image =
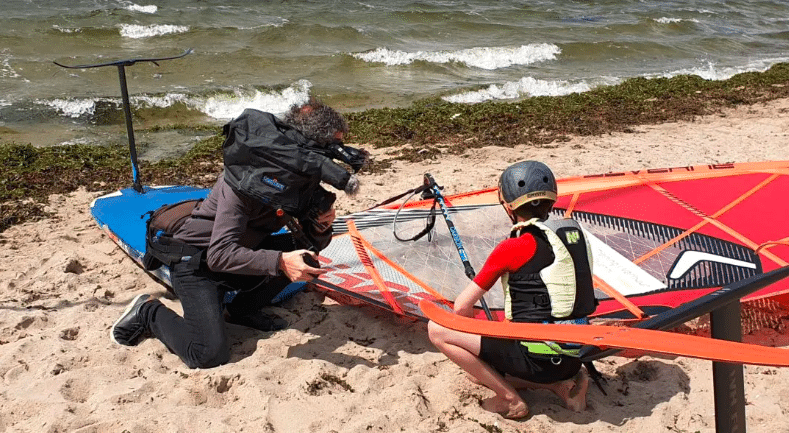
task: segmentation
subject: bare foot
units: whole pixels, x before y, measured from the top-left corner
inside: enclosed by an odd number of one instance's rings
[[[519,399],[516,401],[511,402],[497,397],[493,397],[484,400],[481,405],[485,410],[499,414],[503,417],[509,419],[513,419],[513,420],[525,418],[529,413],[528,407],[525,402]]]
[[[580,412],[586,409],[586,396],[589,384],[589,378],[585,370],[581,369],[573,378],[557,383],[555,388],[551,390],[564,401],[566,407],[571,410],[576,412]]]

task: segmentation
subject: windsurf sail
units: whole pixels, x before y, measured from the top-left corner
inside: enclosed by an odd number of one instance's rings
[[[593,243],[596,295],[600,304],[594,316],[629,319],[644,318],[685,304],[727,285],[785,266],[789,263],[789,227],[784,220],[789,211],[789,161],[719,164],[632,171],[558,179],[559,196],[551,218],[572,217],[579,221]],[[455,230],[451,233],[443,224],[435,224],[428,235],[411,242],[400,242],[393,233],[393,228],[404,239],[423,230],[435,204],[430,198],[404,203],[388,203],[338,219],[335,225],[335,238],[321,256],[323,267],[330,270],[317,282],[317,286],[333,286],[354,294],[354,298],[412,317],[423,317],[417,306],[421,298],[451,303],[468,282],[463,261],[459,258],[454,237],[460,236],[469,263],[478,270],[495,246],[508,235],[511,223],[499,204],[495,188],[445,196]],[[782,306],[789,306],[789,281],[780,281],[750,295],[745,300],[768,300]],[[502,317],[503,297],[500,287],[494,287],[485,298],[494,316]],[[338,292],[329,288],[325,293],[334,297]]]

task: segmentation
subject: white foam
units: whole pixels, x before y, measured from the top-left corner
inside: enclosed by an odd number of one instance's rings
[[[533,96],[560,96],[569,94],[586,92],[597,86],[615,85],[621,82],[622,78],[612,77],[598,77],[592,85],[584,81],[573,83],[566,81],[550,81],[535,79],[531,77],[524,77],[518,81],[492,85],[486,88],[443,97],[442,99],[454,103],[478,103],[490,100],[500,100],[515,99]],[[764,72],[774,64],[788,62],[788,58],[774,58],[755,61],[745,66],[735,67],[719,67],[712,62],[696,67],[682,69],[661,74],[651,74],[644,76],[648,78],[662,77],[669,78],[680,75],[697,75],[704,79],[711,80],[725,80],[744,72]]]
[[[93,114],[95,110],[95,100],[91,99],[68,100],[64,99],[55,99],[53,100],[36,101],[39,103],[54,108],[62,114],[72,118],[78,118],[83,115],[88,114]]]
[[[134,39],[151,37],[177,33],[184,33],[189,31],[189,26],[165,25],[155,25],[145,26],[133,24],[120,24],[120,36]]]
[[[516,82],[509,82],[498,85],[492,85],[484,89],[447,96],[442,98],[448,102],[461,103],[478,103],[490,100],[497,100],[516,99],[531,96],[560,96],[568,94],[586,92],[599,85],[615,85],[621,82],[622,78],[610,77],[599,77],[592,86],[584,81],[576,83],[565,81],[550,81],[540,80],[529,77],[525,77]],[[661,74],[647,74],[645,78],[655,78],[660,77],[669,78],[680,75],[695,75],[708,80],[725,80],[744,72],[764,72],[775,64],[789,61],[789,57],[784,58],[771,58],[752,62],[746,66],[732,67],[721,67],[712,62],[696,67],[686,68]]]
[[[140,5],[133,3],[129,3],[124,6],[124,8],[131,11],[144,13],[151,14],[155,14],[158,10],[158,6],[154,5]]]
[[[312,83],[307,80],[301,80],[280,91],[263,92],[258,90],[248,91],[240,89],[233,94],[228,94],[208,97],[192,96],[182,93],[170,93],[160,96],[132,96],[131,101],[134,106],[141,107],[145,106],[160,108],[166,108],[178,103],[183,103],[190,109],[199,111],[214,119],[223,120],[233,119],[239,115],[247,108],[253,108],[279,115],[283,115],[295,104],[302,104],[309,101],[309,93]],[[53,108],[66,117],[77,118],[95,113],[97,99],[54,99],[50,100],[37,100],[36,103]],[[0,100],[0,106],[4,106],[4,101]]]
[[[449,102],[460,103],[477,103],[495,99],[499,100],[520,98],[528,96],[559,96],[574,93],[582,93],[590,90],[591,88],[586,82],[572,83],[565,81],[550,81],[535,79],[531,77],[525,77],[515,82],[508,82],[501,85],[492,85],[485,89],[457,94],[441,98]]]
[[[4,57],[0,65],[0,77],[5,78],[18,78],[22,77],[14,70],[15,69],[11,66],[9,57]]]
[[[263,92],[259,91],[249,92],[237,92],[233,95],[211,97],[201,103],[200,107],[194,107],[212,118],[225,120],[234,118],[241,114],[245,108],[253,108],[279,115],[287,112],[292,105],[306,103],[309,99],[309,89],[313,86],[308,80],[300,80],[289,87],[279,92]]]
[[[557,45],[543,43],[524,45],[517,47],[478,47],[454,51],[424,51],[410,52],[389,50],[388,48],[378,48],[369,52],[351,54],[356,58],[370,63],[383,63],[390,66],[411,64],[415,61],[424,61],[434,63],[440,63],[459,62],[472,67],[489,70],[504,68],[515,65],[527,65],[543,61],[554,60],[561,50]]]
[[[136,96],[131,99],[138,105],[143,106],[150,106],[160,108],[164,108],[169,107],[177,103],[184,103],[188,106],[192,107],[198,104],[195,99],[184,94],[178,93],[171,93],[161,96]]]
[[[82,32],[82,28],[68,28],[62,27],[58,25],[53,25],[53,28],[58,31],[62,33],[70,34],[74,33],[78,33]]]
[[[749,72],[763,72],[767,70],[775,64],[789,61],[789,57],[781,58],[764,59],[752,62],[748,65],[736,67],[722,67],[717,65],[713,62],[706,62],[706,65],[702,65],[697,67],[686,68],[657,75],[647,77],[654,77],[658,76],[668,78],[680,75],[696,75],[707,80],[726,80],[740,73]]]
[[[683,21],[687,21],[696,23],[700,22],[696,19],[686,19],[676,18],[663,17],[653,20],[655,21],[662,24],[667,24],[678,23]]]

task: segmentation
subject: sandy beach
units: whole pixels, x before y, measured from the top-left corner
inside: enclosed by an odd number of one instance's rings
[[[90,214],[89,203],[104,192],[81,191],[51,197],[49,208],[56,216],[43,221],[14,226],[0,235],[0,433],[9,432],[426,432],[711,432],[715,430],[711,362],[678,357],[610,357],[596,364],[608,381],[607,396],[590,386],[587,410],[578,414],[565,409],[557,397],[545,391],[526,391],[522,393],[533,415],[523,421],[509,421],[482,409],[478,402],[494,393],[467,380],[463,372],[429,344],[425,325],[372,309],[339,305],[313,292],[305,292],[273,310],[293,323],[289,329],[273,333],[263,333],[229,324],[232,345],[231,363],[211,370],[190,370],[155,338],[131,348],[116,345],[109,339],[109,328],[133,296],[145,292],[165,297],[167,291],[138,267],[98,228]],[[789,159],[789,99],[730,110],[690,122],[637,127],[633,133],[574,138],[542,147],[483,148],[418,164],[396,162],[386,173],[362,176],[362,192],[353,199],[341,195],[336,206],[340,215],[358,211],[420,183],[423,173],[430,172],[449,194],[495,186],[500,170],[517,160],[534,159],[547,163],[559,177],[632,169]],[[789,432],[789,369],[745,367],[747,427],[750,432]],[[164,299],[167,305],[178,310],[178,300]],[[375,157],[385,158],[384,151],[371,150]]]

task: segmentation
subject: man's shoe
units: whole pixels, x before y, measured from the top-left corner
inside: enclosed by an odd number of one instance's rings
[[[250,314],[239,316],[228,315],[226,321],[229,323],[244,326],[266,332],[281,330],[286,328],[290,325],[285,319],[273,314],[267,314],[261,311]]]
[[[150,294],[142,294],[137,296],[132,300],[118,320],[113,324],[110,334],[112,341],[118,344],[128,346],[136,346],[143,340],[148,337],[149,333],[145,319],[140,313],[143,305],[152,298]]]

